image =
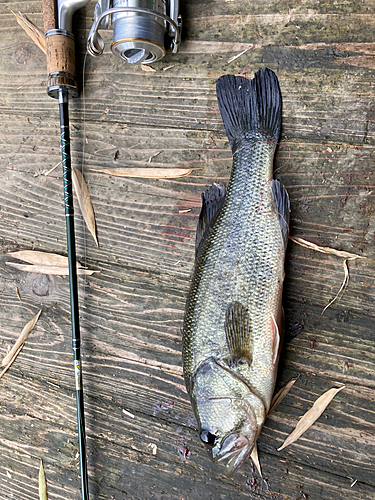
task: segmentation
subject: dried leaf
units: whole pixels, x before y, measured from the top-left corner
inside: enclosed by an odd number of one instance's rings
[[[346,386],[343,386],[339,388],[332,388],[326,392],[316,400],[314,404],[301,418],[296,427],[292,432],[286,439],[282,445],[278,450],[279,451],[296,441],[305,431],[311,427],[314,423],[321,415],[338,392],[342,390]]]
[[[329,247],[322,247],[298,237],[293,237],[289,236],[290,240],[302,246],[322,253],[334,255],[342,258],[350,260],[361,259],[367,259],[367,257],[359,255],[344,251],[340,251]]]
[[[39,318],[42,311],[41,309],[36,316],[35,314],[33,319],[28,322],[23,329],[19,337],[16,342],[8,353],[1,362],[1,366],[6,366],[11,363],[18,353],[23,343],[24,343],[32,329],[33,329]]]
[[[146,65],[141,65],[141,69],[145,72],[156,72],[156,70],[150,66]]]
[[[182,169],[184,168],[147,168],[117,167],[119,168],[99,169],[91,169],[93,171],[121,177],[127,177],[150,178],[174,178],[186,176],[190,174],[194,170],[198,170],[198,168]]]
[[[68,257],[57,254],[38,251],[24,250],[22,251],[12,252],[7,254],[7,255],[29,263],[30,264],[45,266],[68,267]],[[77,261],[77,268],[83,267]]]
[[[12,365],[16,359],[20,351],[22,350],[23,344],[21,346],[15,354],[11,361],[10,362],[3,370],[0,374],[0,379],[2,378]]]
[[[294,377],[296,378],[293,378],[279,390],[273,398],[271,402],[271,406],[268,415],[272,413],[275,409],[281,402],[289,392],[292,387],[298,378],[299,377]]]
[[[45,37],[44,32],[34,25],[27,17],[27,16],[20,12],[16,13],[12,12],[15,16],[18,23],[39,48],[46,54],[46,50]]]
[[[250,456],[261,478],[262,476],[263,478],[261,468],[258,455],[257,443],[255,443],[255,444],[252,451]]]
[[[39,476],[39,500],[48,500],[47,493],[47,487],[44,470],[43,463],[41,459],[40,463]]]
[[[40,274],[44,274],[62,276],[69,276],[69,271],[68,267],[41,265],[32,265],[24,264],[9,262],[5,262],[5,264],[21,271],[30,272]],[[100,271],[91,270],[80,268],[77,271],[77,275],[83,275],[90,276],[95,273]]]
[[[77,197],[82,214],[86,224],[95,241],[96,245],[99,246],[97,235],[96,226],[95,216],[93,208],[87,186],[85,181],[79,169],[73,168],[72,172],[72,176],[73,184]]]

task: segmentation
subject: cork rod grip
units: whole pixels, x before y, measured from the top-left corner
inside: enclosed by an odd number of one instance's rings
[[[43,15],[44,27],[44,31],[46,32],[49,30],[58,28],[57,24],[56,5],[54,0],[43,0]]]
[[[49,75],[59,73],[64,73],[75,79],[75,46],[74,39],[72,35],[63,30],[60,32],[48,34],[48,30],[54,30],[58,28],[57,19],[57,12],[56,5],[54,0],[43,0],[43,12],[44,28],[47,34],[46,41],[47,69]]]

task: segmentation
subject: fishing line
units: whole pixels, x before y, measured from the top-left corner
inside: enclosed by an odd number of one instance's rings
[[[82,92],[83,114],[83,131],[82,154],[82,161],[81,166],[82,176],[84,179],[85,167],[85,155],[86,133],[86,99],[85,95],[86,73],[87,53],[86,51],[83,62],[82,73]],[[87,249],[86,226],[82,213],[83,237],[84,266],[87,267]],[[84,278],[84,282],[83,291],[85,295],[87,283],[87,277],[85,273]],[[84,202],[83,197],[83,190],[80,194],[82,203]]]

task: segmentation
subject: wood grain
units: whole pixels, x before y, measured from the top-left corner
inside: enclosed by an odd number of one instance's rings
[[[300,0],[259,1],[190,0],[181,5],[185,29],[180,52],[152,65],[156,71],[149,74],[114,57],[110,52],[111,33],[102,31],[107,46],[102,58],[87,60],[84,97],[70,102],[73,165],[83,170],[95,211],[100,249],[87,234],[76,202],[78,261],[99,272],[79,280],[83,345],[83,375],[87,420],[90,497],[94,499],[181,500],[255,498],[288,500],[317,499],[368,500],[375,497],[374,465],[375,397],[373,336],[375,287],[374,64],[374,0],[341,2]],[[289,243],[287,254],[284,306],[288,325],[298,324],[304,330],[283,348],[278,387],[300,373],[297,383],[267,421],[259,440],[259,456],[265,480],[261,479],[250,462],[232,479],[211,463],[197,435],[194,417],[183,383],[181,357],[181,326],[194,258],[195,227],[200,208],[200,193],[213,182],[227,182],[232,159],[216,102],[215,80],[224,73],[251,75],[265,65],[277,72],[283,97],[283,129],[276,160],[277,176],[287,187],[291,200],[291,234],[316,243],[366,256],[368,260],[349,262],[350,280],[344,295],[321,315],[323,308],[337,293],[344,277],[341,260]],[[57,103],[45,95],[45,57],[18,26],[11,11],[21,10],[38,26],[42,25],[42,3],[33,1],[25,7],[11,0],[0,4],[0,94],[0,183],[0,292],[0,358],[6,353],[27,321],[41,308],[44,312],[13,366],[0,382],[0,499],[31,500],[37,498],[39,462],[43,460],[50,499],[80,499],[68,285],[67,278],[23,273],[5,265],[7,252],[30,249],[66,254],[61,166],[46,177],[45,173],[61,161]],[[280,452],[276,451],[304,413],[322,393],[337,384],[346,385],[315,424],[297,442]],[[116,178],[90,170],[117,167],[202,168],[183,178],[159,179]],[[91,3],[77,18],[78,74],[95,5]]]

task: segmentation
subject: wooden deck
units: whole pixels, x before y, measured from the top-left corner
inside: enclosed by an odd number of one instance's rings
[[[100,249],[84,228],[77,208],[77,249],[80,262],[100,272],[80,281],[90,498],[124,500],[274,499],[279,500],[367,500],[375,498],[374,315],[375,279],[375,180],[374,171],[375,1],[260,1],[191,0],[183,2],[184,38],[180,52],[153,65],[154,73],[125,64],[107,51],[100,59],[87,61],[85,97],[70,103],[73,165],[83,169],[95,209]],[[291,197],[291,234],[322,245],[366,256],[367,260],[350,261],[350,282],[341,299],[321,314],[325,305],[337,294],[344,277],[342,260],[290,244],[287,251],[285,305],[288,321],[303,324],[304,330],[284,348],[278,385],[300,374],[293,389],[267,421],[259,439],[259,455],[265,479],[259,477],[250,461],[231,479],[211,463],[197,436],[194,416],[184,388],[181,358],[181,325],[194,257],[194,240],[201,192],[214,181],[227,181],[232,159],[216,102],[215,80],[224,73],[251,75],[265,65],[278,74],[283,97],[283,131],[276,161],[277,175],[286,186]],[[0,150],[1,154],[0,215],[1,260],[0,269],[0,358],[6,353],[26,323],[42,308],[42,315],[15,363],[0,382],[0,499],[29,500],[37,498],[39,457],[44,461],[50,499],[80,499],[69,303],[67,278],[25,273],[6,266],[6,253],[23,248],[66,254],[61,169],[43,175],[60,161],[58,105],[45,94],[45,56],[18,26],[11,11],[23,11],[37,26],[42,26],[41,1],[21,2],[6,0],[0,4]],[[188,177],[172,180],[122,179],[94,172],[90,169],[118,166],[200,167]],[[346,384],[314,426],[297,442],[278,453],[277,449],[302,415],[325,390]],[[78,43],[83,57],[95,3],[78,15]]]

